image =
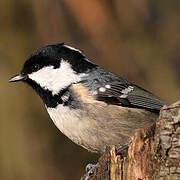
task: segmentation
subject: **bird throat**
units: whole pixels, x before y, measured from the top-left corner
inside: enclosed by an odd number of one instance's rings
[[[68,106],[73,109],[81,107],[80,106],[80,104],[77,99],[73,92],[71,91],[70,87],[63,89],[58,93],[54,95],[52,93],[50,90],[42,88],[41,86],[34,81],[30,79],[29,79],[25,82],[32,87],[41,98],[45,104],[47,108],[55,108],[60,104],[65,105],[63,106]]]

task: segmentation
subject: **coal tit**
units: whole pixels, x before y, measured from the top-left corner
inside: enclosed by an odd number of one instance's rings
[[[26,61],[20,73],[9,80],[9,82],[22,81],[26,83],[32,87],[42,99],[51,118],[59,130],[72,140],[74,142],[93,152],[103,153],[105,149],[106,145],[114,144],[118,150],[129,145],[130,138],[138,129],[151,126],[156,120],[161,107],[165,104],[165,102],[151,93],[139,87],[97,65],[88,60],[86,56],[81,51],[62,43],[57,43],[42,48],[34,52]]]

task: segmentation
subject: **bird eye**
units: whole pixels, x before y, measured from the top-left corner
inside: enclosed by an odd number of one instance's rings
[[[34,65],[34,70],[38,71],[37,70],[39,69],[39,65],[37,64]]]

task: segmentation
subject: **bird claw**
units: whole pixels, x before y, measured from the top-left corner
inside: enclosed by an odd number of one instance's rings
[[[85,178],[84,179],[84,180],[88,180],[94,175],[96,171],[96,167],[98,166],[98,162],[97,164],[88,164],[86,167],[86,172],[87,174]]]

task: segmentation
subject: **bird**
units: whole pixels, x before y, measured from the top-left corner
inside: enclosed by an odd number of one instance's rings
[[[115,145],[116,149],[119,150],[129,146],[132,137],[136,131],[142,128],[146,128],[152,126],[156,121],[161,108],[167,103],[160,98],[154,95],[150,92],[140,87],[94,63],[88,59],[82,51],[63,43],[56,43],[54,44],[47,45],[37,50],[30,55],[25,62],[19,74],[11,78],[8,82],[14,82],[21,81],[31,86],[41,98],[44,103],[50,117],[59,130],[75,143],[83,147],[88,151],[103,154],[107,145]]]

